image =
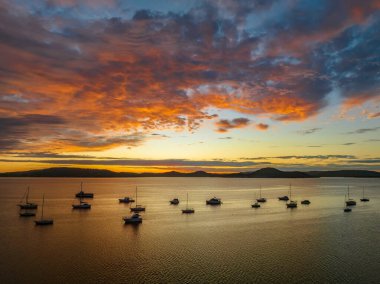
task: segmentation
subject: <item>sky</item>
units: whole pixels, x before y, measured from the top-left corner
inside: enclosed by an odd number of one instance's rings
[[[128,172],[198,171],[219,172],[241,172],[273,167],[283,170],[324,170],[363,169],[380,171],[380,1],[338,0],[227,0],[159,1],[129,0],[56,0],[42,1],[0,0],[0,172],[60,167],[97,168]]]

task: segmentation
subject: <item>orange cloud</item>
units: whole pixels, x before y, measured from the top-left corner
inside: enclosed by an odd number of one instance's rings
[[[256,123],[256,128],[259,130],[267,130],[269,127],[269,125],[261,123],[257,124]]]
[[[216,122],[216,126],[218,127],[217,131],[223,133],[235,128],[241,128],[246,127],[249,123],[250,122],[249,119],[245,118],[236,118],[231,120],[223,119]]]
[[[157,129],[194,130],[206,120],[216,118],[211,109],[233,110],[244,115],[262,115],[275,120],[304,120],[318,113],[326,104],[325,97],[332,89],[331,79],[324,73],[320,58],[313,58],[315,51],[311,42],[320,44],[334,38],[354,22],[367,20],[375,8],[372,4],[355,6],[351,0],[347,2],[347,13],[341,23],[335,25],[335,9],[320,17],[324,20],[315,30],[309,31],[298,14],[290,19],[291,32],[282,32],[280,25],[267,24],[268,37],[250,36],[238,30],[236,23],[219,17],[214,6],[204,11],[204,18],[195,9],[184,14],[137,11],[134,16],[88,19],[65,16],[65,7],[79,7],[76,0],[58,0],[51,2],[64,10],[59,16],[50,10],[37,13],[29,11],[27,5],[17,13],[13,13],[13,5],[10,1],[0,12],[0,25],[7,28],[0,31],[1,40],[2,67],[0,75],[0,118],[23,124],[14,126],[9,130],[10,136],[2,140],[3,145],[15,145],[19,148],[67,149],[73,151],[109,149],[121,145],[133,146],[140,145],[146,139],[145,134]],[[217,124],[218,131],[223,132],[248,125],[249,119],[241,118],[230,121],[221,119]],[[47,124],[42,121],[24,123],[29,114],[55,117],[62,120],[62,124]],[[114,1],[86,1],[83,5],[92,9],[103,7],[111,10],[119,4]],[[238,13],[240,4],[229,2],[220,3]],[[349,105],[370,97],[353,97],[345,101]],[[264,49],[261,55],[253,55],[262,45]],[[271,13],[264,4],[260,11]],[[258,129],[265,130],[265,124],[257,124]],[[219,32],[215,30],[216,24],[220,27]]]

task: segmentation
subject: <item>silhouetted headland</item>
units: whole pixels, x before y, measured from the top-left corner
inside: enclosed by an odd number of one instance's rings
[[[142,173],[120,172],[116,172],[108,170],[59,167],[54,167],[40,170],[36,170],[13,172],[0,173],[0,177],[97,177],[101,178],[120,177],[213,177],[236,178],[309,178],[332,177],[346,177],[369,178],[380,178],[380,172],[361,170],[349,170],[327,171],[310,171],[306,172],[296,171],[283,171],[273,168],[264,168],[251,172],[227,173],[209,173],[202,171],[198,171],[187,173],[173,171],[161,173]]]

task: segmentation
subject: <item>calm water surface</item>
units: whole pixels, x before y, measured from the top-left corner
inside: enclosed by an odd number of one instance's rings
[[[48,178],[2,178],[0,182],[0,195],[2,223],[0,230],[0,283],[238,283],[380,283],[380,179],[323,178],[319,179],[234,179],[212,178],[138,178],[100,179]],[[17,205],[28,184],[31,188],[30,199],[41,204],[42,193],[45,193],[45,216],[54,218],[54,225],[49,227],[35,227],[33,218],[19,218]],[[134,195],[136,184],[139,189],[139,203],[146,206],[143,223],[139,226],[124,225],[122,217],[129,214],[129,205],[119,204],[118,198]],[[80,181],[84,181],[84,191],[95,192],[95,198],[90,201],[93,209],[86,211],[72,211],[71,204],[78,202],[73,195],[80,190]],[[310,199],[310,206],[301,205],[296,209],[287,209],[284,202],[278,201],[276,197],[287,194],[289,183],[292,182],[292,192],[295,200]],[[348,183],[351,189],[351,195],[358,203],[351,213],[343,213],[344,197]],[[268,198],[268,202],[258,209],[250,208],[261,184],[262,196]],[[205,206],[205,200],[214,196],[222,198],[223,205],[215,207]],[[195,209],[194,215],[182,215],[181,210],[185,205],[187,191],[189,195],[189,205]],[[359,202],[364,184],[370,203]],[[181,202],[178,206],[169,205],[169,200],[175,197],[180,198]]]

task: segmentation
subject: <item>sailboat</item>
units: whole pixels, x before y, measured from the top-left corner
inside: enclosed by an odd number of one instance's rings
[[[186,209],[182,209],[182,213],[189,214],[191,214],[195,212],[196,211],[192,208],[189,208],[188,205],[188,192],[187,194]]]
[[[347,206],[354,206],[356,205],[356,201],[350,198],[350,195],[349,186],[348,184],[348,189],[347,189],[348,191],[347,196],[347,200],[345,201]]]
[[[41,219],[39,220],[35,220],[35,224],[38,225],[52,225],[53,223],[53,219],[44,219],[44,193],[43,195],[42,206]]]
[[[132,198],[130,197],[125,196],[127,197],[121,198],[119,198],[119,203],[128,203],[126,204],[131,203],[136,201]]]
[[[344,205],[345,203],[344,212],[350,212],[353,210],[351,208],[346,205],[347,201],[346,199],[347,197],[345,194],[345,201]]]
[[[137,185],[136,187],[136,206],[134,207],[132,207],[129,209],[133,212],[138,212],[145,211],[145,207],[141,206],[143,205],[138,205],[137,200]]]
[[[83,188],[83,182],[81,182],[81,188],[80,192],[76,193],[75,197],[80,198],[93,198],[94,196],[94,194],[92,193],[87,193],[83,192],[82,186]]]
[[[222,203],[220,198],[214,197],[208,200],[206,200],[206,205],[221,205]]]
[[[24,194],[26,201],[25,199],[25,203],[21,203],[23,201],[21,201],[20,200],[20,204],[17,205],[21,208],[19,209],[37,209],[38,205],[34,203],[29,202],[28,197],[29,199],[29,189],[30,189],[28,185],[26,193]]]
[[[286,204],[287,208],[297,208],[297,201],[292,200],[291,193],[291,184],[290,186],[289,193],[290,197],[290,201]]]
[[[362,198],[361,197],[360,201],[365,202],[369,202],[370,201],[369,198],[364,197],[364,187],[363,185],[363,189]]]
[[[282,201],[288,201],[289,199],[290,198],[286,195],[278,197],[279,200]],[[291,187],[291,184],[288,186]]]
[[[256,199],[257,202],[261,202],[262,203],[267,201],[266,198],[262,197],[261,192],[261,185],[260,188],[260,198]]]
[[[72,204],[72,208],[75,209],[91,209],[91,204],[88,203],[83,201],[81,197],[80,199],[79,204]]]
[[[140,213],[135,212],[129,217],[123,217],[123,219],[126,225],[127,224],[137,224],[142,223],[142,217],[138,214]]]

